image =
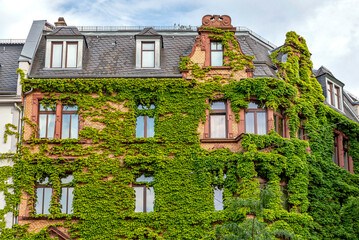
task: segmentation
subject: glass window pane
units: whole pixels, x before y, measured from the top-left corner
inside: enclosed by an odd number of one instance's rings
[[[142,67],[147,68],[153,68],[154,66],[154,53],[155,55],[154,51],[143,51],[142,54]]]
[[[78,125],[79,124],[78,115],[76,114],[72,114],[71,117],[71,138],[73,139],[77,139],[78,137],[78,130],[79,132]]]
[[[78,107],[76,105],[72,106],[67,105],[63,106],[63,111],[77,111],[78,109]]]
[[[248,109],[255,109],[259,108],[257,103],[253,102],[249,102]]]
[[[216,186],[214,189],[214,202],[215,210],[223,210],[223,189],[218,189]]]
[[[210,115],[210,137],[213,138],[226,138],[226,115]]]
[[[48,139],[52,139],[54,138],[55,124],[55,114],[48,114],[48,128],[47,137]]]
[[[152,176],[148,177],[147,177],[143,174],[135,180],[137,181],[135,182],[152,182],[153,181],[153,177]]]
[[[67,197],[68,189],[66,188],[62,188],[60,203],[61,205],[61,213],[67,213],[67,199],[68,195]]]
[[[213,102],[211,105],[211,110],[225,110],[225,103],[221,101],[217,102]]]
[[[223,47],[221,42],[211,42],[211,50],[222,50],[222,46]]]
[[[42,214],[50,214],[49,210],[51,201],[52,192],[52,188],[45,188],[44,191],[44,210],[43,208],[44,213]]]
[[[150,188],[146,188],[146,212],[152,212],[154,207],[155,194],[154,191],[153,187],[148,187]]]
[[[68,190],[68,214],[72,214],[73,212],[72,207],[73,209],[73,199],[74,197],[73,192],[74,188],[73,187],[69,187]]]
[[[53,44],[52,47],[52,67],[63,67],[61,66],[62,62],[62,44]]]
[[[136,126],[136,137],[144,137],[144,116],[139,116],[137,117]]]
[[[154,118],[147,117],[147,137],[154,137]]]
[[[245,119],[245,125],[246,133],[255,133],[254,122],[254,113],[252,112],[248,112],[247,114],[246,112]]]
[[[70,114],[63,114],[62,117],[62,128],[61,137],[62,139],[66,139],[69,138],[69,134],[70,120]]]
[[[35,210],[36,214],[42,214],[42,210],[43,198],[43,190],[45,189],[41,188],[37,188],[36,191],[36,195],[37,197],[35,205]]]
[[[154,50],[155,48],[155,44],[153,43],[142,43],[142,50]]]
[[[73,179],[73,175],[68,175],[67,177],[63,178],[61,178],[61,183],[63,184],[67,184],[72,182],[74,178]]]
[[[39,138],[45,138],[46,136],[46,128],[47,122],[46,124],[47,118],[47,114],[40,114],[39,117]]]
[[[144,210],[143,205],[144,207],[144,201],[143,203],[144,197],[144,187],[134,187],[136,197],[135,198],[135,212],[143,212]]]
[[[77,44],[68,44],[67,47],[67,67],[77,67]]]
[[[266,128],[267,130],[266,125],[267,121],[266,120],[266,113],[264,112],[257,112],[257,134],[262,135],[266,135]]]
[[[223,52],[221,51],[212,51],[211,54],[211,66],[223,66]]]

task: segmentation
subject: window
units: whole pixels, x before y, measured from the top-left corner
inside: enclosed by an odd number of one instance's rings
[[[36,197],[35,210],[36,214],[50,214],[49,210],[51,205],[51,200],[53,193],[52,185],[49,182],[48,178],[43,179],[45,180],[39,182],[36,187]],[[73,192],[74,187],[72,186],[73,176],[69,174],[67,177],[60,179],[61,183],[61,193],[59,201],[61,209],[61,213],[72,214]]]
[[[36,214],[50,214],[50,212],[49,212],[52,194],[52,187],[53,186],[49,185],[48,178],[46,178],[42,181],[40,181],[36,187],[36,197],[35,210]]]
[[[304,129],[303,124],[303,120],[300,120],[300,125],[298,129],[297,136],[298,139],[303,140],[307,140],[306,131]]]
[[[62,124],[61,137],[62,139],[66,139],[70,138],[74,139],[78,138],[79,124],[79,118],[77,112],[78,109],[76,105],[72,106],[67,105],[63,105],[62,112]]]
[[[54,138],[55,128],[56,108],[56,106],[50,106],[49,104],[41,103],[40,101],[39,108],[39,125],[38,123],[39,129],[39,138],[43,138],[52,139]]]
[[[276,112],[275,111],[273,115],[274,123],[274,128],[275,132],[277,132],[281,137],[285,137],[286,133],[286,124],[285,119],[281,113]]]
[[[48,36],[46,44],[45,64],[45,68],[64,69],[76,69],[82,67],[82,61],[84,41],[83,36],[79,39],[71,39],[65,40],[59,38],[55,39],[49,36]]]
[[[154,68],[155,66],[155,42],[142,42],[141,45],[141,67],[144,68]]]
[[[154,132],[155,134],[154,127],[154,117],[150,117],[154,114],[155,105],[151,104],[149,108],[143,105],[139,105],[137,109],[138,110],[138,114],[136,122],[136,137],[143,137],[145,138],[154,137]],[[150,113],[152,113],[151,116],[150,115],[149,117]]]
[[[78,43],[76,42],[67,42],[66,45],[66,62],[65,67],[68,68],[75,68],[77,67],[77,63],[78,47]]]
[[[51,68],[61,68],[62,66],[62,59],[63,47],[63,43],[61,42],[52,42],[51,49]]]
[[[71,183],[72,183],[73,179],[73,175],[69,175],[66,177],[61,179],[61,196],[60,200],[61,208],[61,213],[70,214],[74,213],[73,212],[72,210],[73,196],[74,198],[73,193],[74,188]]]
[[[352,173],[354,173],[353,168],[353,161],[350,155],[349,154],[349,147],[350,147],[348,139],[345,134],[339,131],[335,130],[334,131],[334,143],[333,160],[334,164],[347,170]]]
[[[328,81],[327,84],[327,92],[328,90],[327,97],[327,102],[331,105],[339,109],[342,109],[341,96],[341,91],[340,87],[331,82]]]
[[[221,42],[211,42],[211,66],[223,66],[223,46]]]
[[[267,125],[266,110],[263,108],[259,108],[258,104],[254,102],[250,102],[246,113],[245,116],[245,127],[246,133],[252,133],[261,135],[265,135],[267,132]]]
[[[289,201],[288,203],[289,197],[288,188],[286,184],[281,184],[280,187],[281,192],[282,192],[281,196],[281,200],[283,209],[287,210],[288,211],[290,210],[290,206]]]
[[[226,138],[227,127],[226,124],[226,118],[227,116],[225,102],[221,101],[217,101],[219,102],[213,102],[211,106],[210,121],[210,138]]]
[[[343,139],[343,153],[344,169],[345,169],[349,171],[349,161],[348,146],[349,148],[348,144],[348,140],[347,139]]]
[[[152,212],[154,209],[154,205],[155,195],[153,187],[151,185],[153,181],[153,177],[146,177],[145,175],[141,175],[141,176],[137,178],[134,185],[135,195],[136,195],[135,200],[135,212]]]
[[[339,151],[338,146],[339,136],[340,135],[336,134],[334,136],[334,145],[333,160],[334,163],[339,166],[339,156],[338,149]]]

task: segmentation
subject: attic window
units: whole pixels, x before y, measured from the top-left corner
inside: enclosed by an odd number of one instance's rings
[[[81,50],[83,45],[83,39],[73,40],[53,39],[47,39],[45,66],[46,68],[63,69],[74,69],[82,67],[82,54],[83,54]]]
[[[342,110],[342,101],[341,103],[342,97],[342,92],[340,87],[332,82],[328,81],[327,82],[327,103],[331,105],[338,109]]]

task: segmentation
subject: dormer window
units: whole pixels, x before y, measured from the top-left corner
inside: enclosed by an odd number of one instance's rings
[[[341,95],[341,88],[337,85],[332,82],[328,81],[327,82],[327,100],[328,104],[329,104],[341,110],[342,110]]]
[[[221,42],[211,42],[211,66],[223,66],[223,46]]]
[[[139,33],[140,34],[135,35],[136,43],[136,68],[139,69],[148,69],[146,68],[159,69],[160,67],[160,56],[162,45],[162,36],[157,33],[153,28],[146,28]]]

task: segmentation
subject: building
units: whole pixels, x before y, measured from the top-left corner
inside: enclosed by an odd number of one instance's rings
[[[248,29],[232,26],[230,16],[205,15],[199,28],[184,27],[170,28],[142,28],[70,27],[61,17],[54,27],[45,21],[35,21],[23,49],[20,64],[24,103],[23,143],[20,157],[14,160],[16,194],[20,194],[18,222],[23,232],[17,232],[18,238],[43,237],[66,239],[197,239],[214,236],[214,226],[229,221],[241,222],[249,212],[235,212],[226,210],[226,202],[235,195],[244,198],[258,196],[261,186],[269,186],[275,192],[262,218],[274,229],[286,229],[305,239],[353,238],[358,234],[349,212],[359,190],[358,180],[359,138],[359,126],[349,108],[356,105],[356,100],[343,91],[343,84],[322,68],[313,74],[309,51],[303,38],[293,32],[288,32],[285,44],[278,48]],[[329,86],[333,83],[325,98],[320,84]],[[343,93],[347,94],[351,105],[344,101]]]
[[[12,205],[10,199],[13,198],[13,185],[11,169],[13,165],[12,157],[17,151],[18,136],[21,126],[20,121],[22,112],[20,106],[22,107],[21,90],[18,86],[18,77],[16,71],[18,67],[18,60],[25,40],[0,40],[0,124],[0,136],[6,136],[3,141],[0,141],[0,151],[1,155],[0,166],[2,170],[0,196],[1,222],[2,228],[11,228],[16,221],[12,209],[17,206]]]

